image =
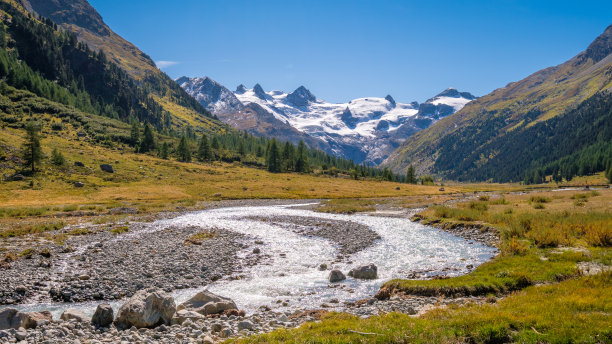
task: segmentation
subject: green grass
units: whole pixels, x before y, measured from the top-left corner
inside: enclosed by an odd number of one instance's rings
[[[65,223],[61,221],[57,222],[46,222],[30,225],[16,226],[0,231],[0,238],[4,238],[21,236],[35,234],[39,234],[51,231],[59,230],[65,226]]]
[[[531,250],[523,255],[501,255],[488,262],[481,265],[469,274],[453,278],[425,280],[392,280],[384,284],[379,294],[381,296],[399,292],[413,295],[434,296],[470,296],[505,293],[539,283],[560,281],[577,275],[576,262],[590,260],[583,253],[567,252],[560,254],[554,253],[550,250]]]
[[[280,330],[267,334],[228,341],[236,343],[502,343],[510,342],[525,343],[609,343],[612,339],[612,329],[610,325],[610,312],[612,312],[612,274],[606,273],[601,275],[570,280],[556,284],[529,287],[492,304],[472,304],[435,310],[417,318],[402,314],[393,313],[362,319],[353,315],[333,313],[324,316],[320,322],[307,323],[296,329]]]
[[[109,231],[112,233],[116,235],[117,235],[129,232],[129,227],[127,226],[115,226]]]
[[[368,212],[376,210],[374,201],[367,199],[333,199],[322,202],[317,209],[317,211],[329,213],[352,214],[359,212]]]
[[[218,235],[214,232],[209,231],[206,231],[202,232],[196,233],[192,235],[185,239],[184,244],[187,245],[202,245],[203,241],[211,239],[216,237]]]

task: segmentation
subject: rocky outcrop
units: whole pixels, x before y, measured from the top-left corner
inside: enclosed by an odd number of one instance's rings
[[[373,264],[369,264],[352,269],[348,274],[351,277],[358,279],[375,279],[378,277],[377,274],[377,266]]]
[[[115,321],[116,327],[124,329],[129,328],[133,326],[137,328],[152,328],[164,324],[169,325],[173,316],[176,311],[176,307],[174,299],[158,288],[142,289],[135,294],[119,309]]]
[[[205,290],[200,292],[184,303],[178,306],[178,310],[188,310],[196,312],[203,315],[218,314],[226,310],[237,309],[236,304],[231,299],[220,296]]]

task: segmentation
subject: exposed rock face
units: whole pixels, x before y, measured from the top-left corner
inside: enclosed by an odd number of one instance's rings
[[[124,329],[133,326],[137,328],[152,328],[163,324],[168,325],[176,311],[176,306],[174,300],[159,288],[150,288],[139,291],[135,294],[119,309],[115,322],[116,326]]]
[[[207,77],[201,78],[195,78],[181,77],[175,81],[190,94],[203,106],[209,111],[217,115],[236,112],[242,110],[244,106],[233,93],[222,85]]]
[[[79,322],[88,322],[88,318],[82,311],[75,309],[68,309],[61,314],[60,319],[66,321],[73,319],[74,319]]]
[[[178,310],[184,310],[182,309],[193,311],[203,315],[213,314],[217,314],[230,309],[237,309],[236,304],[231,299],[223,297],[207,291],[203,291],[198,293],[186,302],[178,306]]]
[[[346,279],[346,276],[339,270],[332,270],[329,275],[328,280],[329,278],[329,282],[334,283],[342,281]]]
[[[114,317],[114,312],[112,308],[109,304],[100,304],[96,309],[91,321],[93,325],[100,327],[107,327],[111,325],[113,321]]]
[[[287,101],[291,102],[293,105],[302,107],[309,105],[310,102],[316,101],[316,97],[307,89],[303,86],[301,86],[291,93],[287,95]]]
[[[376,265],[372,264],[369,264],[352,269],[348,274],[351,277],[358,279],[376,279],[377,277],[377,269]]]

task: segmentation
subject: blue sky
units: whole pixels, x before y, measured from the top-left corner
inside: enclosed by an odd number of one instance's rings
[[[257,81],[267,90],[291,91],[303,84],[319,98],[334,102],[342,102],[359,97],[392,95],[398,101],[423,101],[450,86],[479,95],[483,95],[543,68],[564,62],[586,48],[612,21],[612,1],[398,1],[328,0],[324,1],[224,0],[133,0],[127,1],[89,0],[113,30],[136,45],[156,61],[168,61],[162,69],[174,78],[181,76],[209,76],[233,90],[240,82],[251,88]]]

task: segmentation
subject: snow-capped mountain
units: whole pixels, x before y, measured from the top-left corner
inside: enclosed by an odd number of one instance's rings
[[[220,115],[234,112],[242,110],[244,106],[233,93],[222,85],[207,77],[201,78],[192,78],[182,77],[176,80],[176,81],[185,91],[191,95],[203,106],[209,111],[216,115]]]
[[[416,102],[406,103],[397,102],[389,95],[383,98],[373,97],[355,99],[345,103],[331,103],[318,99],[303,85],[290,93],[279,91],[266,91],[257,83],[251,90],[240,84],[234,93],[209,78],[190,78],[182,77],[176,81],[203,105],[222,120],[235,126],[243,119],[251,123],[244,129],[255,134],[265,135],[258,127],[282,126],[290,127],[315,139],[316,143],[311,143],[336,155],[351,159],[359,163],[364,162],[376,164],[381,162],[409,136],[427,127],[440,118],[453,113],[475,98],[469,93],[450,88],[420,105]],[[257,108],[244,111],[250,104],[257,104]],[[257,117],[258,125],[253,122],[255,113],[260,113]],[[262,110],[272,116],[262,116]]]

